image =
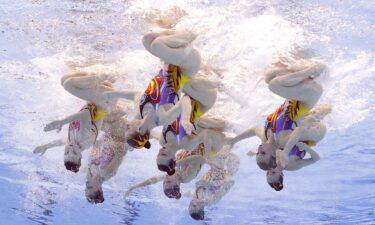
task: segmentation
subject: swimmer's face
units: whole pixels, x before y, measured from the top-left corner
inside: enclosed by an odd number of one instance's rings
[[[190,202],[189,207],[189,213],[192,218],[196,220],[203,220],[204,218],[204,202],[195,198]]]
[[[267,181],[270,186],[277,191],[281,191],[283,188],[283,174],[281,170],[277,169],[274,169],[267,171]]]
[[[275,168],[276,168],[277,164],[276,163],[276,150],[272,145],[267,143],[262,143],[264,144],[259,145],[257,154],[256,155],[256,161],[259,167],[263,170],[269,170]]]
[[[174,198],[179,199],[181,198],[180,187],[180,183],[175,173],[173,176],[166,176],[166,177],[163,183],[163,187],[165,195],[169,198]]]
[[[81,161],[82,157],[81,150],[77,145],[71,144],[69,144],[65,146],[64,158],[64,162],[66,169],[76,173],[78,172],[81,165]]]
[[[89,179],[86,183],[86,185],[85,194],[88,201],[93,204],[102,203],[104,200],[103,192],[102,189],[101,184],[93,179]]]
[[[175,173],[175,168],[176,164],[174,154],[171,153],[167,148],[163,147],[162,150],[161,148],[157,157],[157,165],[159,170],[165,172],[167,172],[168,175],[171,176]]]

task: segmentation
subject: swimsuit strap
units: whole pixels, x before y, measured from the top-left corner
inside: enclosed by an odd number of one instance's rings
[[[144,108],[147,103],[151,103],[155,111],[157,110],[157,107],[161,99],[161,92],[163,87],[164,81],[163,71],[162,68],[159,72],[150,82],[141,99],[139,107],[140,107],[140,112],[142,120],[144,118],[143,111]]]
[[[173,122],[173,123],[167,126],[167,127],[163,133],[163,137],[165,142],[167,143],[167,141],[166,137],[168,132],[172,132],[176,137],[179,135],[180,131],[180,116],[174,121]]]
[[[98,135],[99,131],[97,126],[95,122],[96,121],[95,118],[96,117],[99,110],[98,110],[97,106],[93,103],[89,103],[81,110],[86,109],[88,110],[90,114],[91,120],[92,129],[91,129],[95,134],[95,139],[94,143],[96,142]]]

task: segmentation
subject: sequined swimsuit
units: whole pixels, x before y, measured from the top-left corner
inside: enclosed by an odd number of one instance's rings
[[[268,129],[271,129],[273,133],[277,138],[281,131],[288,130],[294,130],[298,126],[297,121],[301,118],[310,112],[311,109],[308,108],[303,105],[302,102],[294,100],[286,100],[276,111],[268,116],[266,121],[265,128],[265,134],[267,138],[267,133]],[[289,154],[289,157],[293,156],[297,156],[298,158],[303,159],[306,153],[306,150],[301,151],[295,144]],[[314,144],[309,142],[307,144],[311,146]]]

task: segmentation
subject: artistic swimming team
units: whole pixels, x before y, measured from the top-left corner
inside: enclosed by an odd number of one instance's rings
[[[113,83],[117,81],[114,76],[108,73],[87,71],[84,66],[70,64],[68,72],[61,79],[61,84],[66,91],[86,102],[78,112],[63,119],[53,121],[44,126],[44,131],[61,130],[64,125],[69,125],[68,133],[66,137],[35,148],[34,153],[43,154],[52,147],[65,146],[64,163],[67,170],[78,172],[81,165],[82,152],[91,148],[85,194],[90,203],[102,203],[104,199],[102,184],[115,175],[127,151],[151,147],[150,138],[159,141],[161,147],[156,159],[156,166],[163,174],[152,177],[129,188],[124,196],[128,196],[135,189],[163,181],[163,191],[168,198],[178,199],[184,196],[192,198],[188,209],[191,217],[197,220],[203,220],[205,207],[217,203],[231,188],[235,182],[233,177],[240,167],[240,158],[231,151],[236,143],[244,139],[256,136],[262,141],[256,152],[249,151],[248,156],[256,155],[256,162],[260,169],[266,171],[266,179],[270,187],[278,191],[283,190],[283,170],[297,170],[314,163],[321,158],[312,148],[325,136],[326,128],[321,120],[332,111],[329,104],[318,104],[323,91],[322,87],[315,79],[325,72],[325,65],[316,59],[292,56],[288,58],[281,57],[268,66],[263,77],[271,92],[285,99],[283,103],[271,114],[265,118],[265,127],[251,127],[235,137],[230,137],[225,133],[229,131],[229,124],[223,117],[213,116],[209,111],[215,104],[221,82],[205,79],[207,70],[201,70],[201,55],[192,44],[196,37],[194,33],[186,30],[161,29],[144,35],[142,41],[145,49],[164,63],[143,92],[115,90]],[[179,184],[190,182],[197,177],[204,163],[211,168],[199,179],[193,192],[182,192]],[[125,118],[130,113],[117,102],[120,98],[136,103],[132,112],[137,115],[131,122]]]

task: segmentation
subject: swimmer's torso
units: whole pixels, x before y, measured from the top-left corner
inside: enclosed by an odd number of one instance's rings
[[[180,175],[184,183],[188,182],[195,178],[198,174],[202,168],[202,164],[190,164],[186,166],[178,166],[177,165],[176,170]],[[186,150],[182,150],[177,153],[176,157],[176,161],[182,160],[185,159],[190,156],[198,155],[203,157],[204,151],[204,149],[203,144],[201,144],[191,152],[189,152]]]
[[[231,188],[234,184],[233,176],[238,170],[240,163],[239,157],[232,153],[228,155],[224,156],[227,160],[222,161],[222,169],[215,166],[211,166],[210,170],[202,177],[200,181],[198,181],[196,185],[197,191],[199,198],[204,200],[207,205],[213,204],[220,200]]]
[[[305,115],[309,113],[311,109],[308,108],[303,105],[302,102],[294,100],[286,100],[276,111],[268,116],[266,122],[265,127],[266,133],[270,129],[274,135],[276,141],[280,148],[283,148],[285,144],[286,135],[289,135],[301,122]]]
[[[101,139],[97,141],[97,143],[91,152],[90,159],[91,170],[100,173],[102,177],[108,179],[116,174],[116,172],[122,161],[126,153],[126,148],[125,150],[124,142],[120,142],[115,138],[107,134],[105,134]]]
[[[196,185],[196,193],[199,199],[204,200],[205,205],[209,205],[217,203],[231,188],[235,184],[231,177],[224,169],[216,168],[211,168]]]
[[[98,128],[100,127],[104,118],[108,113],[100,110],[98,108],[95,104],[89,103],[83,107],[80,111],[88,110],[91,118],[88,120],[77,120],[73,121],[69,124],[68,137],[68,141],[71,143],[75,143],[80,146],[82,150],[87,148],[94,144],[97,138],[99,130]]]
[[[147,104],[151,104],[155,112],[163,105],[171,104],[175,104],[179,99],[179,94],[185,84],[189,82],[191,78],[183,74],[180,67],[171,64],[167,64],[164,68],[160,70],[159,74],[152,79],[148,87],[145,92],[141,98],[140,105],[140,112],[142,119],[145,115],[144,108]]]

